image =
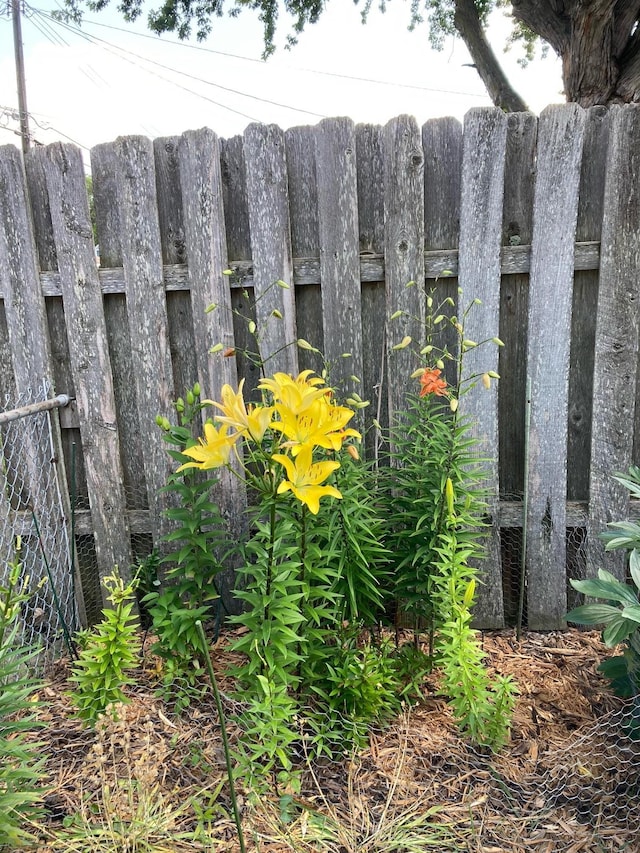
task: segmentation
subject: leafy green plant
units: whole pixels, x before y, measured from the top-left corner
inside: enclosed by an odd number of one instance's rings
[[[43,745],[28,738],[26,734],[43,725],[37,719],[33,696],[40,684],[32,674],[34,659],[38,649],[22,646],[20,634],[21,607],[30,597],[28,576],[21,579],[20,542],[17,538],[15,559],[6,566],[6,580],[0,584],[0,850],[14,851],[34,841],[33,835],[25,828],[40,817],[43,779],[43,760],[40,756]]]
[[[184,709],[206,689],[203,680],[207,650],[202,647],[196,625],[198,621],[206,622],[219,615],[220,600],[216,586],[217,577],[223,569],[222,556],[228,548],[227,528],[217,505],[210,497],[217,480],[189,467],[182,467],[171,475],[163,490],[176,496],[176,504],[166,511],[167,518],[175,524],[164,540],[168,550],[157,562],[157,569],[165,568],[164,583],[151,584],[142,599],[143,606],[148,610],[157,639],[151,650],[164,661],[161,683],[161,693],[179,711]],[[195,444],[194,433],[201,423],[201,412],[210,402],[200,400],[200,389],[197,383],[175,405],[180,423],[174,426],[163,416],[156,418],[171,457],[182,466],[190,460],[184,451]]]
[[[112,608],[104,608],[102,621],[84,636],[78,658],[72,665],[70,680],[75,686],[72,696],[79,717],[89,725],[93,725],[109,706],[126,700],[123,688],[135,682],[128,673],[137,665],[140,646],[137,634],[137,622],[134,612],[136,579],[125,585],[115,566],[113,574],[103,579]]]
[[[567,621],[583,625],[603,625],[602,640],[608,648],[624,645],[623,653],[604,660],[598,668],[611,682],[612,688],[617,695],[627,698],[640,696],[640,524],[634,521],[609,523],[609,529],[601,534],[607,551],[623,550],[628,552],[629,583],[624,583],[604,569],[598,570],[598,578],[581,580],[571,579],[570,583],[576,591],[601,601],[584,604],[571,610],[567,615]],[[632,465],[627,474],[619,473],[614,478],[628,489],[633,497],[640,498],[640,468]]]
[[[442,535],[447,526],[446,485],[450,480],[455,490],[457,506],[456,549],[459,553],[458,561],[468,566],[468,577],[477,576],[470,562],[482,556],[482,519],[485,507],[482,485],[483,461],[478,455],[477,441],[471,436],[471,423],[459,414],[459,401],[480,379],[487,388],[498,374],[489,373],[465,375],[464,356],[470,349],[490,343],[502,344],[497,338],[477,343],[465,338],[465,322],[476,301],[466,306],[460,318],[449,314],[454,304],[450,298],[437,307],[430,295],[427,300],[428,312],[425,323],[425,343],[418,356],[423,365],[412,374],[421,381],[420,395],[409,396],[407,410],[399,417],[390,434],[389,464],[383,476],[383,485],[389,497],[390,511],[388,518],[387,546],[393,557],[395,591],[403,609],[409,614],[416,634],[426,627],[432,637],[440,618],[433,600],[433,574],[437,565],[444,566],[438,555]],[[446,344],[439,346],[446,328],[456,342],[456,352],[451,352]],[[451,385],[444,377],[445,368],[454,375]],[[411,338],[405,338],[395,349],[411,345]]]

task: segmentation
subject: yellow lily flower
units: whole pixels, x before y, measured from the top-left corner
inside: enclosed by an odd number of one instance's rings
[[[286,439],[283,446],[290,447],[293,456],[297,455],[303,445],[317,446],[336,451],[340,449],[344,440],[348,436],[361,437],[357,431],[343,429],[347,422],[352,418],[354,413],[350,409],[332,405],[325,396],[316,400],[300,413],[282,404],[276,404],[275,409],[281,420],[272,423],[272,428],[281,432]]]
[[[283,466],[286,471],[288,479],[282,481],[277,490],[278,494],[282,494],[290,490],[300,502],[308,507],[311,513],[315,515],[319,510],[319,502],[322,497],[331,496],[339,499],[343,498],[340,491],[332,485],[321,485],[330,475],[333,471],[340,467],[339,463],[334,461],[312,462],[312,448],[307,445],[299,449],[301,450],[295,460],[283,454],[274,454],[272,459]]]
[[[221,467],[228,463],[231,450],[239,434],[228,435],[228,425],[224,424],[218,430],[212,423],[205,423],[204,428],[205,438],[199,438],[199,443],[183,451],[184,455],[191,457],[194,461],[185,463],[178,468],[177,473],[189,468],[197,468],[203,470]]]
[[[259,388],[270,391],[273,395],[274,399],[293,411],[298,413],[303,411],[315,401],[324,397],[330,391],[320,377],[314,376],[312,370],[304,370],[295,379],[288,374],[277,372],[270,378],[263,379],[259,384]]]
[[[222,411],[223,415],[216,415],[216,420],[233,428],[241,435],[250,435],[257,443],[261,442],[264,435],[270,424],[273,413],[273,407],[255,406],[251,405],[247,408],[243,396],[244,379],[242,379],[236,392],[227,384],[223,385],[221,392],[222,403],[213,402],[213,405]]]

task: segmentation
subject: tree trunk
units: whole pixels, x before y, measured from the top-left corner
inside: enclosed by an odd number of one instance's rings
[[[640,32],[634,28],[640,13],[640,0],[532,0],[512,0],[513,17],[547,41],[561,58],[563,65],[563,79],[566,99],[586,107],[607,103],[640,101]]]
[[[495,105],[507,112],[527,111],[527,105],[511,86],[507,78],[487,40],[478,15],[478,11],[474,0],[455,0],[455,6],[454,25],[464,41],[472,57],[475,67]]]

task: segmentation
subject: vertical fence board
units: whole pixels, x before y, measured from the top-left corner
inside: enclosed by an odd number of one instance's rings
[[[115,142],[117,199],[120,211],[120,238],[127,304],[127,315],[132,356],[132,373],[135,386],[140,430],[143,437],[153,436],[157,430],[155,419],[158,413],[170,413],[174,395],[168,333],[168,325],[156,196],[155,166],[152,145],[145,137],[124,137]],[[161,538],[171,528],[163,513],[168,505],[168,497],[160,492],[172,469],[172,463],[162,441],[144,441],[143,459],[148,503],[150,508],[154,546],[161,549]]]
[[[136,385],[134,381],[130,338],[125,294],[105,295],[104,307],[114,391],[127,506],[133,509],[148,509],[143,453],[144,444],[140,426],[137,406]],[[120,236],[120,215],[116,185],[117,162],[113,144],[100,144],[91,150],[91,161],[97,234],[100,251],[101,270],[122,267],[122,254]]]
[[[506,115],[500,109],[472,109],[465,118],[462,176],[462,198],[460,216],[459,283],[462,293],[460,311],[474,299],[480,300],[468,313],[464,326],[465,337],[478,342],[497,336],[499,328],[500,288],[501,271],[500,260],[507,125]],[[485,558],[480,567],[483,584],[479,587],[475,615],[477,622],[485,627],[498,628],[503,626],[504,618],[501,573],[499,517],[498,442],[498,387],[495,382],[487,390],[481,382],[471,380],[460,400],[461,416],[471,419],[471,434],[478,442],[478,456],[484,459],[482,485],[486,493],[488,524],[485,542]],[[463,382],[478,374],[498,370],[498,347],[491,345],[469,349],[464,355]]]
[[[426,251],[457,248],[459,243],[463,140],[462,126],[456,119],[444,118],[427,121],[422,129],[422,140],[425,162],[424,196],[425,200],[425,247]],[[448,317],[456,313],[458,300],[458,280],[456,276],[443,276],[437,282],[427,281],[427,292],[434,291],[434,299],[437,307],[443,305],[447,299],[452,299],[454,307],[444,306],[443,311]],[[449,325],[445,324],[444,328],[435,331],[433,338],[434,345],[453,353],[457,352],[457,335]],[[444,377],[451,382],[455,381],[455,365],[449,361],[445,366]]]
[[[251,124],[244,133],[244,152],[247,174],[247,191],[256,306],[256,318],[262,358],[267,362],[266,369],[268,373],[280,371],[297,374],[297,349],[290,344],[296,339],[295,308],[287,186],[286,156],[283,132],[274,125],[267,126]],[[283,289],[275,284],[279,279],[290,285],[289,289]],[[271,315],[274,310],[280,311],[282,320]]]
[[[116,423],[115,401],[101,291],[96,267],[82,161],[79,150],[69,145],[56,143],[32,153],[41,159],[45,173],[58,259],[71,366],[73,374],[99,575],[101,579],[112,572],[114,565],[118,566],[123,577],[127,576],[132,560],[124,494],[119,441]]]
[[[384,176],[383,129],[380,125],[358,124],[356,128],[356,151],[359,246],[361,259],[374,255],[383,255],[385,242],[384,205]],[[386,313],[384,282],[363,282],[361,286],[361,307],[363,366],[363,388],[361,396],[372,404],[364,411],[365,423],[370,424],[373,418],[383,427],[388,425],[388,394],[386,370],[386,341],[383,319]],[[376,455],[379,435],[376,430],[368,429],[365,440],[365,452],[371,459]]]
[[[384,174],[383,129],[380,125],[360,124],[356,126],[356,150],[358,206],[359,248],[361,254],[382,254],[384,250],[385,231],[384,226]]]
[[[579,174],[586,114],[578,105],[545,108],[540,118],[538,137],[538,163],[534,203],[534,219],[530,277],[528,352],[528,372],[531,382],[531,424],[529,446],[530,473],[528,486],[527,541],[528,624],[533,629],[555,629],[563,625],[566,611],[566,518],[568,382],[574,254],[574,239],[577,216]]]
[[[362,390],[350,376],[354,375],[361,381],[363,373],[360,269],[358,247],[358,225],[355,127],[350,119],[328,119],[322,121],[317,129],[316,144],[322,309],[324,333],[324,354],[330,366],[330,381],[344,394],[358,393]],[[341,356],[347,353],[352,354],[348,359]]]
[[[591,440],[594,353],[598,287],[598,270],[581,270],[575,272],[574,279],[572,317],[568,431],[568,469],[567,500],[572,501],[587,501],[589,496],[589,463]],[[605,173],[611,111],[606,107],[597,106],[588,110],[583,152],[576,234],[576,241],[599,241],[601,234]]]
[[[640,266],[640,150],[637,143],[640,133],[640,106],[633,105],[613,108],[605,187],[593,389],[593,413],[590,471],[590,495],[588,524],[587,573],[592,576],[602,566],[624,581],[626,565],[623,553],[606,553],[598,536],[610,521],[625,520],[628,510],[628,490],[611,478],[614,472],[627,470],[632,461],[633,438],[632,427],[635,415],[635,395],[629,391],[637,387],[638,357],[638,270]]]
[[[416,342],[422,342],[426,304],[424,288],[424,159],[420,132],[413,116],[400,116],[387,123],[384,129],[385,262],[387,319],[386,323],[387,351],[388,399],[390,423],[405,407],[406,394],[410,386],[410,375],[416,368],[415,354],[410,346],[395,352],[392,348],[408,336]],[[403,311],[402,316],[394,320],[388,320],[397,311]]]
[[[318,223],[318,191],[316,169],[316,130],[312,127],[297,127],[285,131],[292,256],[298,258],[318,258],[320,254]],[[297,335],[311,343],[320,353],[304,350],[298,351],[299,369],[311,369],[319,373],[325,367],[322,355],[324,347],[321,286],[313,284],[296,289],[296,321]]]
[[[515,273],[502,276],[500,298],[500,337],[504,344],[499,353],[499,466],[500,494],[503,499],[522,501],[524,490],[524,478],[527,369],[527,328],[529,280],[526,273]],[[508,117],[502,240],[505,247],[529,246],[532,240],[533,208],[537,130],[537,118],[529,113],[511,113]],[[501,531],[502,581],[505,621],[513,625],[518,619],[520,585],[522,577],[522,528]]]
[[[528,305],[528,276],[524,274],[503,275],[501,287],[500,324],[499,336],[505,345],[499,353],[500,390],[499,395],[500,482],[501,494],[508,499],[521,498],[524,490],[524,445],[526,390],[527,321]],[[503,216],[503,246],[530,245],[532,237],[533,194],[535,178],[535,161],[537,130],[537,118],[529,113],[513,113],[508,116],[507,147],[505,165],[505,186]]]
[[[223,273],[227,268],[220,147],[218,137],[209,129],[183,133],[178,147],[179,171],[184,213],[184,232],[192,308],[198,378],[205,396],[220,399],[221,386],[228,384],[235,389],[238,380],[235,358],[209,352],[215,344],[221,343],[225,350],[234,348],[234,337],[229,280]],[[219,485],[213,492],[226,519],[232,539],[238,542],[242,537],[245,525],[246,490],[239,477],[224,469],[219,472]],[[231,568],[218,579],[218,590],[227,613],[237,608],[230,593],[236,586],[234,572]],[[212,303],[217,306],[214,310],[206,311]]]
[[[184,264],[187,260],[183,219],[183,199],[181,190],[178,151],[180,137],[175,136],[157,139],[153,141],[156,180],[158,215],[162,248],[163,264]],[[187,290],[166,293],[169,339],[175,396],[182,396],[193,384],[198,374],[193,326],[191,296]]]

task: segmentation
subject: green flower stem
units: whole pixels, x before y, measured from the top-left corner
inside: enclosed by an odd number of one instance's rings
[[[226,726],[226,722],[216,678],[206,637],[201,621],[199,619],[195,624],[203,649],[207,650],[204,656],[207,669],[220,723],[223,748],[230,789],[230,796],[238,837],[241,853],[246,853],[246,850],[240,815],[237,802],[229,744]]]

